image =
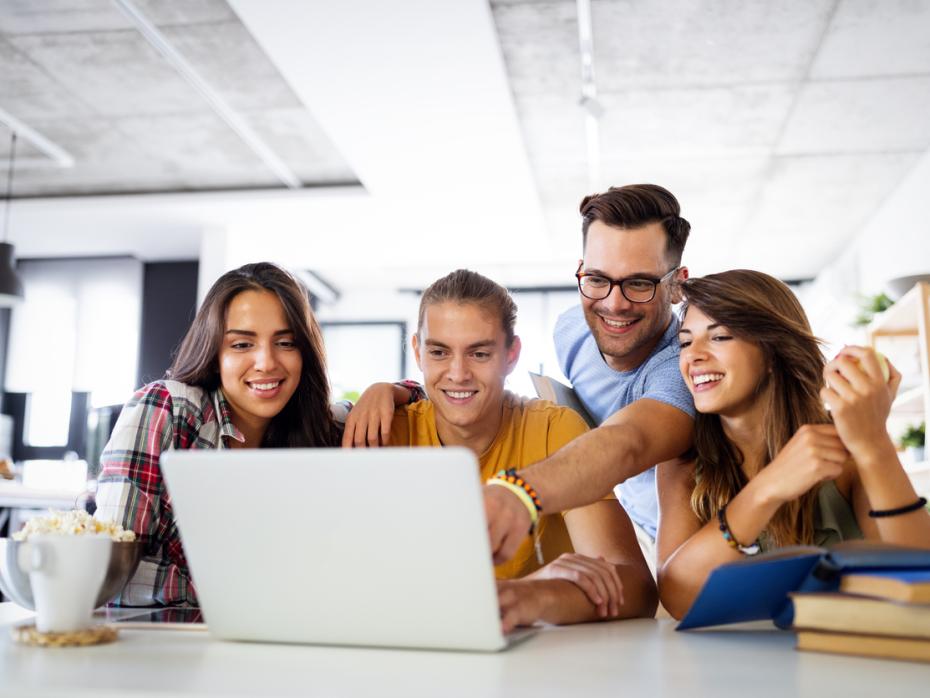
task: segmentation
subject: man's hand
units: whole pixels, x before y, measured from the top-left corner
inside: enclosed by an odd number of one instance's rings
[[[501,486],[485,485],[483,489],[484,502],[493,561],[496,566],[511,559],[530,530],[531,523],[530,514],[523,502],[513,493]]]
[[[623,586],[615,566],[605,561],[603,557],[594,558],[576,553],[563,553],[559,558],[533,573],[527,578],[538,579],[560,579],[572,582],[581,589],[597,610],[598,616],[602,618],[618,616],[623,602]]]
[[[510,632],[518,626],[528,626],[539,620],[542,613],[543,603],[542,596],[530,580],[523,579],[521,580],[501,580],[497,582],[502,630],[505,634]]]
[[[400,391],[409,392],[399,386],[388,383],[375,383],[364,391],[350,412],[346,420],[342,442],[342,448],[359,448],[389,445],[391,426],[396,403],[399,399],[396,394]]]

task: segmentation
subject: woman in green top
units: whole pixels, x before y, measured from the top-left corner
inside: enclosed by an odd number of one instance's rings
[[[669,463],[659,466],[657,481],[660,502],[659,555],[659,592],[662,603],[675,618],[683,616],[713,568],[767,548],[798,544],[826,544],[849,538],[862,538],[930,548],[930,514],[902,468],[884,424],[902,376],[869,348],[849,346],[827,364],[800,304],[786,285],[764,273],[734,270],[686,281],[681,285],[686,302],[680,333],[680,368],[697,406],[694,450],[690,464]]]

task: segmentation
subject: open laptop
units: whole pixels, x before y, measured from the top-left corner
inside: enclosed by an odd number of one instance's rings
[[[470,451],[458,448],[183,450],[162,453],[161,464],[202,610],[210,632],[219,638],[235,640],[496,651],[527,634],[505,638],[500,627],[498,603],[476,459]]]

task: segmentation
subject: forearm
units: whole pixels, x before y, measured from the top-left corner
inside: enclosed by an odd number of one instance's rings
[[[655,400],[641,399],[619,411],[597,428],[575,439],[546,459],[528,467],[521,473],[536,490],[547,512],[564,511],[589,504],[602,498],[618,484],[649,469],[657,463],[678,457],[689,449],[692,443],[693,421],[685,412]]]
[[[635,443],[627,429],[618,425],[603,425],[576,439],[546,459],[521,470],[520,474],[535,488],[547,512],[565,511],[589,504],[604,497],[619,483],[646,470],[653,465],[644,458],[642,444]]]
[[[726,541],[716,518],[707,523],[676,550],[658,570],[658,589],[661,602],[673,617],[680,619],[688,610],[713,569],[723,564],[741,559],[743,555]],[[752,486],[752,482],[731,501],[726,511],[726,517],[731,533],[741,545],[751,545],[763,531],[778,507],[777,503],[768,500]]]
[[[157,605],[174,606],[198,606],[196,592],[188,570],[156,555],[155,557],[143,557],[134,575],[112,603],[117,606],[140,607]]]
[[[547,623],[560,625],[622,618],[651,617],[655,615],[658,599],[655,584],[648,572],[632,565],[620,564],[615,566],[622,583],[623,593],[623,601],[619,606],[618,616],[601,617],[596,607],[578,585],[565,579],[536,579],[529,577],[514,581],[513,584],[521,586],[520,593],[537,595],[539,619]]]
[[[877,443],[874,449],[854,454],[860,482],[872,510],[889,510],[912,504],[918,499],[918,495],[899,461],[890,439],[885,443]],[[925,507],[905,514],[872,518],[881,540],[886,542],[925,548],[930,548],[930,514]]]

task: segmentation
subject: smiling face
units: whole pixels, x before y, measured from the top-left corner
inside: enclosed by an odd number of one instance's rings
[[[303,361],[282,305],[274,293],[249,290],[240,293],[234,297],[227,308],[224,335],[218,358],[222,388],[231,409],[233,423],[246,435],[246,446],[257,447],[271,419],[281,412],[294,393],[300,380]]]
[[[689,307],[683,320],[679,335],[681,349],[679,362],[682,375],[694,398],[696,408],[700,413],[717,414],[727,417],[738,417],[761,405],[761,387],[768,373],[763,352],[757,345],[735,336],[724,326],[717,323],[697,308]]]
[[[417,363],[423,373],[425,389],[434,407],[438,435],[445,445],[464,445],[480,452],[494,439],[500,424],[505,380],[519,359],[520,341],[516,336],[508,348],[506,338],[500,317],[481,305],[467,302],[447,301],[430,305],[425,309],[422,324],[412,341]]]
[[[627,300],[616,285],[606,299],[592,300],[580,294],[580,298],[587,323],[606,362],[615,370],[626,371],[636,368],[645,360],[661,338],[671,319],[671,298],[670,279],[658,286],[654,299],[646,303],[634,303]],[[650,223],[635,229],[621,229],[595,219],[588,229],[583,260],[580,271],[600,275],[616,280],[634,277],[657,279],[662,277],[674,266],[666,254],[666,233],[660,223]],[[678,272],[679,278],[685,278],[688,272],[683,268]]]

